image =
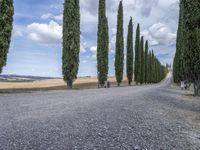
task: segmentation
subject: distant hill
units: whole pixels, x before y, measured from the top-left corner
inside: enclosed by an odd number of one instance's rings
[[[55,79],[59,79],[59,77],[57,78],[52,77],[48,77],[34,76],[30,76],[16,75],[0,75],[0,79],[4,79],[5,80],[9,79],[18,80],[30,80],[28,81],[33,80],[31,81],[40,80]]]

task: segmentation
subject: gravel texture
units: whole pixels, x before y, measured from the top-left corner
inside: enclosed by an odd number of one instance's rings
[[[94,149],[99,150],[107,149],[148,150],[200,150],[200,99],[185,95],[180,91],[169,88],[170,78],[169,76],[162,83],[155,85],[127,87],[106,89],[81,90],[63,91],[54,91],[6,94],[0,94],[0,150],[18,150],[22,149],[49,150],[75,149],[80,150]]]

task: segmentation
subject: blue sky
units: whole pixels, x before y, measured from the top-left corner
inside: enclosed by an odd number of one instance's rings
[[[64,0],[14,0],[15,11],[14,20],[14,27],[11,45],[8,56],[8,61],[6,67],[4,67],[3,74],[31,75],[38,76],[62,77],[61,69],[62,47],[61,43],[62,39],[62,20],[63,4]],[[155,53],[162,63],[171,63],[175,52],[175,44],[178,15],[178,0],[124,0],[124,32],[125,42],[126,44],[127,27],[130,16],[133,16],[134,30],[138,22],[141,26],[141,33],[145,38],[145,39],[150,41],[150,49],[155,51]],[[98,0],[80,0],[81,10],[81,46],[80,59],[79,76],[96,75],[96,46],[97,24],[97,20]],[[109,74],[114,75],[114,58],[116,33],[117,9],[119,0],[107,0],[107,14],[109,25],[109,36],[110,40],[109,53]]]

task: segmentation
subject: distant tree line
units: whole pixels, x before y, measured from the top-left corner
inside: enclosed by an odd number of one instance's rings
[[[11,36],[13,25],[13,17],[14,11],[13,0],[0,0],[0,73],[1,73],[3,68],[6,64],[7,59],[7,55],[10,45],[11,40]]]
[[[179,22],[177,34],[176,54],[175,55],[173,66],[173,72],[174,82],[176,83],[180,83],[181,81],[185,81],[194,83],[194,94],[200,96],[200,1],[198,0],[192,0],[194,1],[186,0],[180,0]]]
[[[135,61],[134,76],[136,84],[144,84],[157,83],[161,81],[166,75],[166,67],[161,64],[159,60],[155,56],[153,51],[149,51],[149,48],[148,41],[145,42],[145,46],[144,43],[144,36],[140,37],[140,26],[138,23],[136,31],[135,50]]]
[[[133,23],[132,18],[131,16],[128,27],[127,44],[126,70],[127,80],[128,78],[128,83],[130,86],[133,80],[133,73],[135,76],[135,80],[137,84],[140,83],[140,84],[147,83],[145,84],[152,83],[157,83],[161,81],[166,75],[166,69],[159,61],[154,54],[153,51],[149,51],[148,41],[146,41],[144,46],[144,37],[140,37],[140,25],[138,24],[136,33],[135,50],[135,68],[134,65],[134,60],[133,37]],[[115,74],[118,85],[118,86],[122,83],[124,72],[123,74],[124,68],[124,44],[123,11],[123,5],[122,1],[120,1],[118,9],[117,24],[116,42],[115,61]],[[105,15],[105,0],[99,0],[99,20],[98,35],[98,39],[97,46],[98,44],[97,53],[97,63],[98,65],[105,61],[108,62],[107,56],[108,54],[108,29],[107,27],[104,33],[103,30],[102,30],[105,24],[106,28],[108,25],[106,20],[102,18],[106,18]],[[98,67],[99,81],[103,86],[107,78],[108,70],[108,63],[103,67],[102,68]],[[106,78],[100,73],[102,72],[106,72]],[[103,46],[107,46],[105,51],[104,48],[100,48],[101,44]],[[102,22],[102,20],[105,20],[104,25],[100,25]],[[99,54],[102,53],[104,53],[100,59]],[[103,15],[102,17],[102,13],[103,11]],[[102,6],[103,3],[103,8]]]

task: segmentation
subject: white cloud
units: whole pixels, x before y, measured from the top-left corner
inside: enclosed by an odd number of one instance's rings
[[[87,52],[86,47],[87,43],[85,42],[81,42],[80,47],[80,51],[83,53]]]
[[[13,35],[16,37],[23,37],[23,33],[21,31],[17,30],[15,30]]]
[[[29,35],[28,33],[28,38],[36,42],[51,44],[56,44],[61,43],[62,33],[62,26],[55,22],[56,21],[51,21],[47,24],[33,23],[27,26],[27,28]]]
[[[97,51],[97,46],[92,46],[90,49],[90,50],[92,53],[96,53]]]
[[[83,60],[82,63],[87,63],[87,60]]]
[[[97,46],[93,46],[89,48],[91,49],[90,50],[92,54],[91,58],[94,60],[96,60],[97,56]]]
[[[46,13],[48,14],[43,14],[41,17],[41,19],[48,19],[52,17],[53,15],[50,13]]]
[[[111,37],[110,35],[111,38],[110,39],[109,48],[111,52],[111,53],[115,53],[115,47],[116,43],[115,45],[116,41],[116,28],[112,28],[111,31]]]
[[[151,45],[153,46],[161,44],[175,44],[176,38],[176,33],[172,33],[172,31],[164,24],[159,22],[159,23],[154,24],[147,29],[142,32],[142,36],[143,34],[147,40],[148,39]]]
[[[32,40],[32,41],[44,44],[61,44],[62,40],[62,25],[60,25],[56,22],[52,20],[50,22],[46,24],[44,22],[43,24],[37,23],[33,23],[27,26],[27,30],[28,36],[27,34],[28,39]],[[87,49],[87,42],[84,42],[83,37],[84,36],[79,37],[81,38],[80,48],[80,52],[83,53],[87,52],[86,47]],[[22,34],[22,32],[20,30],[18,34]]]
[[[54,16],[54,19],[60,21],[63,19],[63,15],[62,14],[60,15]]]
[[[46,13],[48,14],[43,14],[41,17],[41,19],[47,20],[45,19],[51,19],[55,20],[60,21],[63,19],[63,15],[62,14],[58,15],[54,15],[51,13]]]

